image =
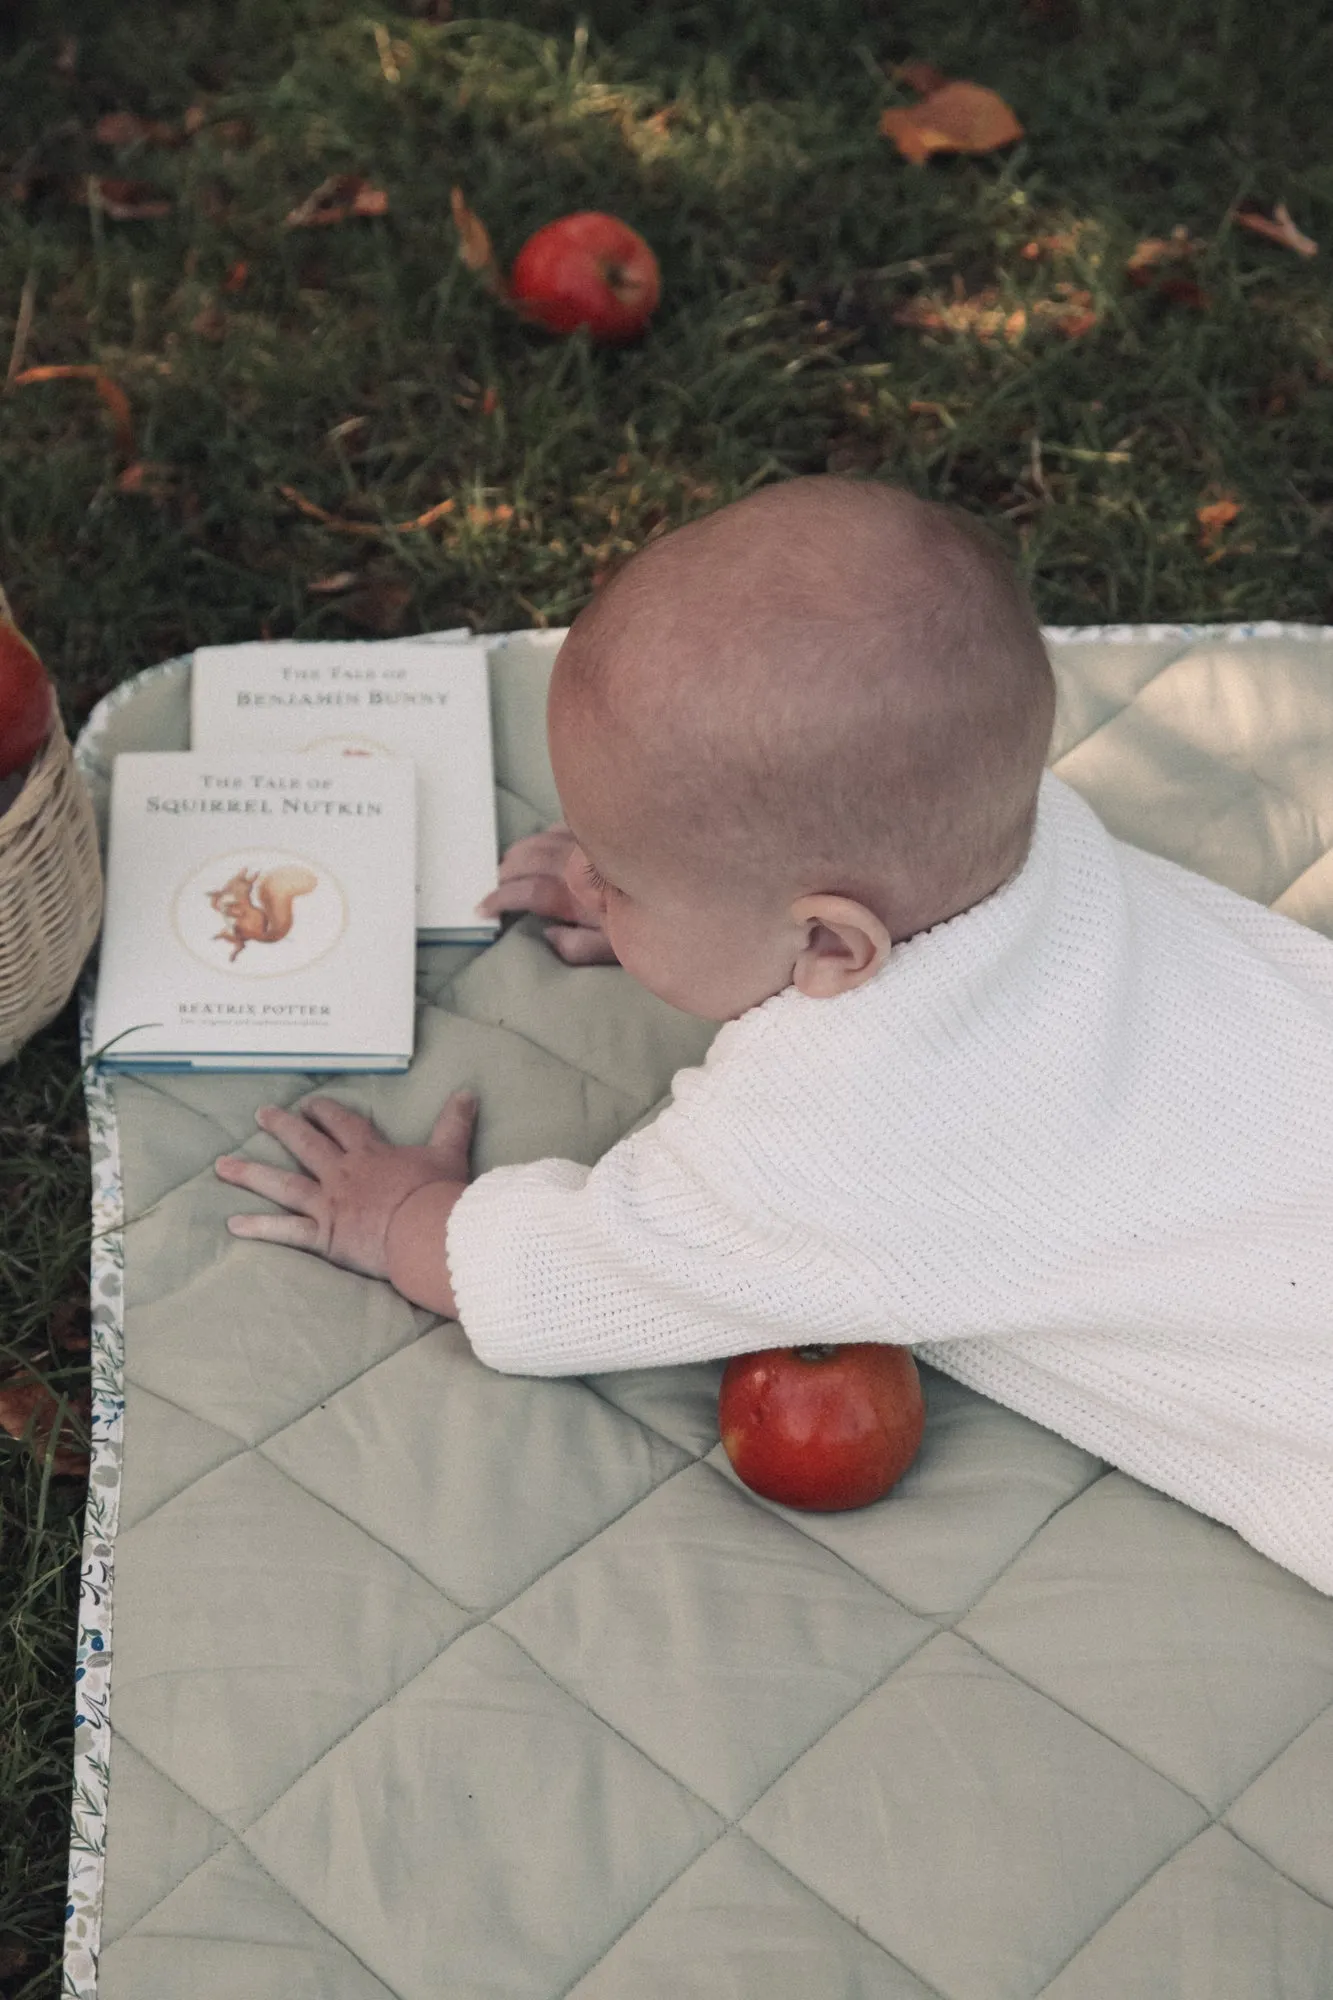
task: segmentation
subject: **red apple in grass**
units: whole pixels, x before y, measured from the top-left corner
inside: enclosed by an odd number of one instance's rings
[[[52,720],[52,687],[39,656],[10,619],[6,602],[0,592],[0,780],[26,768],[46,739]]]
[[[520,249],[509,276],[508,295],[521,314],[556,334],[568,334],[584,326],[596,342],[623,343],[641,335],[660,299],[660,271],[653,250],[638,233],[614,216],[590,210],[566,215],[538,230]]]
[[[728,1458],[741,1481],[764,1497],[790,1507],[821,1511],[860,1508],[884,1496],[914,1460],[924,1430],[925,1410],[919,1376],[909,1348],[869,1343],[772,1349],[735,1357],[725,1368],[719,1396],[719,1430]]]

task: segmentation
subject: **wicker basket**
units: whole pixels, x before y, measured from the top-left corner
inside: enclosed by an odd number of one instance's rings
[[[8,1061],[36,1031],[53,1018],[70,995],[99,928],[102,904],[102,876],[93,808],[57,711],[47,740],[31,766],[21,790],[0,818],[0,1062]]]

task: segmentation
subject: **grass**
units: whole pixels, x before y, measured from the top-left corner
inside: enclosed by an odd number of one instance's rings
[[[1333,618],[1333,321],[1325,254],[1307,263],[1230,222],[1237,205],[1285,203],[1312,237],[1333,242],[1326,103],[1333,20],[1312,0],[1278,11],[1249,0],[1010,0],[1001,8],[935,0],[669,3],[508,0],[453,21],[444,0],[365,12],[334,0],[34,0],[0,16],[0,362],[100,364],[130,398],[139,490],[123,490],[126,456],[86,382],[17,387],[0,404],[0,578],[58,678],[71,723],[124,675],[197,642],[567,621],[606,567],[649,534],[774,477],[831,467],[893,478],[986,513],[1006,535],[1047,620]],[[53,1995],[64,1864],[78,1491],[0,1442],[0,1995]],[[66,1014],[0,1080],[0,1373],[35,1365],[60,1393],[76,1393],[84,1357],[67,1346],[86,1257],[86,1186],[72,1021]],[[608,207],[646,232],[664,267],[665,300],[646,342],[620,352],[549,340],[515,321],[457,262],[447,208],[457,181],[509,258],[529,231],[563,209]],[[889,67],[911,56],[1000,90],[1028,133],[1010,152],[909,168],[875,130],[881,109],[912,98]],[[288,230],[287,213],[331,173],[361,174],[389,195],[385,217]],[[1182,225],[1194,242],[1195,303],[1128,279],[1133,246]],[[284,485],[345,520],[394,524],[452,496],[456,510],[428,533],[342,535],[302,515]],[[167,213],[119,221],[88,195],[89,176],[144,183]],[[170,122],[182,143],[100,143],[95,122],[112,110]],[[1197,509],[1229,495],[1236,518],[1208,538]]]

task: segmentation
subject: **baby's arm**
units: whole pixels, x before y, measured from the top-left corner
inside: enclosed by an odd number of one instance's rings
[[[425,1146],[394,1145],[383,1139],[371,1122],[332,1099],[314,1097],[297,1113],[269,1106],[255,1114],[260,1127],[286,1147],[307,1171],[303,1174],[227,1155],[215,1162],[218,1177],[277,1203],[284,1213],[235,1215],[229,1219],[230,1233],[305,1249],[367,1276],[386,1277],[408,1300],[451,1318],[457,1313],[444,1252],[448,1219],[469,1178],[468,1151],[477,1102],[470,1092],[456,1092],[448,1099]]]

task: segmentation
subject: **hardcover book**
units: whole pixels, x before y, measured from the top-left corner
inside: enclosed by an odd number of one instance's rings
[[[430,940],[490,941],[499,924],[476,915],[476,906],[494,887],[498,867],[486,646],[446,637],[378,642],[257,642],[196,650],[192,678],[192,746],[197,750],[279,749],[365,758],[383,755],[411,756],[417,767],[418,823],[417,931]]]
[[[415,771],[410,759],[223,752],[134,752],[117,756],[112,773],[105,910],[94,1020],[94,1044],[108,1068],[214,1070],[403,1070],[413,1047],[415,947]]]

